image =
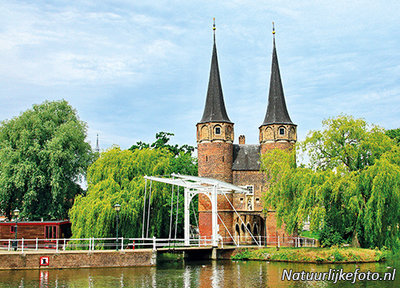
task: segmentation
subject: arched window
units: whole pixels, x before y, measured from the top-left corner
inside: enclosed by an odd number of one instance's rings
[[[258,230],[258,226],[257,223],[255,223],[253,229],[253,233],[254,235],[258,235],[259,234]]]
[[[235,225],[235,230],[237,234],[240,234],[240,229],[238,224]]]
[[[251,227],[250,223],[247,223],[247,231],[250,231],[251,234]]]
[[[216,135],[220,135],[221,133],[221,128],[222,127],[219,126],[215,127],[215,133]]]
[[[280,129],[279,127],[279,135],[282,135],[280,136],[285,135],[285,128],[281,127]]]

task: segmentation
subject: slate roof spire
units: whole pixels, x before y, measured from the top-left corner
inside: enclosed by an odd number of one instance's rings
[[[293,124],[291,120],[286,106],[279,68],[275,42],[275,34],[274,21],[273,24],[273,32],[272,30],[273,38],[273,43],[272,64],[271,69],[270,88],[269,92],[268,105],[266,115],[263,123],[261,126],[272,124]]]
[[[97,133],[96,145],[95,152],[99,153],[100,152],[99,143],[99,136]]]
[[[216,28],[215,25],[215,19],[214,17],[213,30],[213,48],[211,64],[207,95],[206,102],[202,118],[199,123],[214,122],[223,122],[232,123],[229,118],[226,111],[223,95],[218,63],[217,54],[215,35]]]

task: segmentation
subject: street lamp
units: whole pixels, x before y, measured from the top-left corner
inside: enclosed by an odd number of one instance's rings
[[[120,204],[116,204],[115,203],[114,208],[117,214],[116,215],[116,243],[117,243],[116,248],[117,252],[119,250],[118,239],[118,224],[119,216],[119,212],[121,208],[121,205]]]
[[[20,209],[19,211],[17,207],[13,212],[13,213],[15,217],[16,226],[15,227],[15,239],[13,247],[14,245],[14,251],[16,251],[18,246],[17,234],[18,228],[18,219],[20,211]]]

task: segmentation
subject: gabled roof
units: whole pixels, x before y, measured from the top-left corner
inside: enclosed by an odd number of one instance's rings
[[[215,36],[215,28],[214,30],[214,40],[212,56],[210,72],[206,102],[203,115],[199,123],[214,122],[223,122],[232,123],[229,118],[226,111],[223,95],[218,63]]]
[[[232,170],[237,171],[260,171],[260,145],[237,144],[233,144],[233,161]]]
[[[271,69],[270,88],[269,92],[268,105],[266,115],[264,121],[261,126],[265,125],[274,124],[293,124],[291,120],[286,106],[282,83],[280,73],[277,54],[276,49],[275,40],[275,36],[273,39],[273,43],[272,64]],[[273,30],[273,34],[276,32]]]

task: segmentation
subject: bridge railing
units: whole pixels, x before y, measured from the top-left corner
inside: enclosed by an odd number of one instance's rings
[[[274,246],[281,247],[279,246],[290,247],[317,247],[320,245],[316,239],[306,237],[298,236],[281,236],[277,235],[269,236],[254,236],[254,238],[249,235],[242,235],[240,236],[234,236],[222,237],[219,243],[223,245],[246,246],[252,246],[256,245],[261,246]]]
[[[93,237],[89,238],[63,238],[41,239],[37,238],[33,239],[0,239],[0,250],[25,252],[23,251],[42,250],[55,250],[56,252],[70,250],[86,250],[90,251],[99,250],[110,250],[143,249],[172,248],[185,246],[185,239],[154,238],[126,238],[122,237],[116,238],[100,238]],[[203,238],[189,239],[189,246],[210,246],[212,242],[204,236]]]
[[[179,238],[175,239],[163,238],[126,238],[122,237],[116,238],[94,238],[81,238],[31,239],[0,239],[0,250],[15,251],[19,251],[23,253],[25,251],[49,249],[57,251],[74,250],[90,250],[88,251],[101,250],[152,249],[165,248],[172,249],[187,246],[184,239]],[[243,246],[269,246],[304,247],[314,247],[318,246],[318,240],[306,237],[256,236],[257,243],[251,236],[234,236],[233,239],[230,237],[220,237],[218,240],[218,245],[223,247],[224,245]],[[212,245],[212,241],[211,237],[202,236],[189,240],[189,246],[194,246],[203,247]]]

